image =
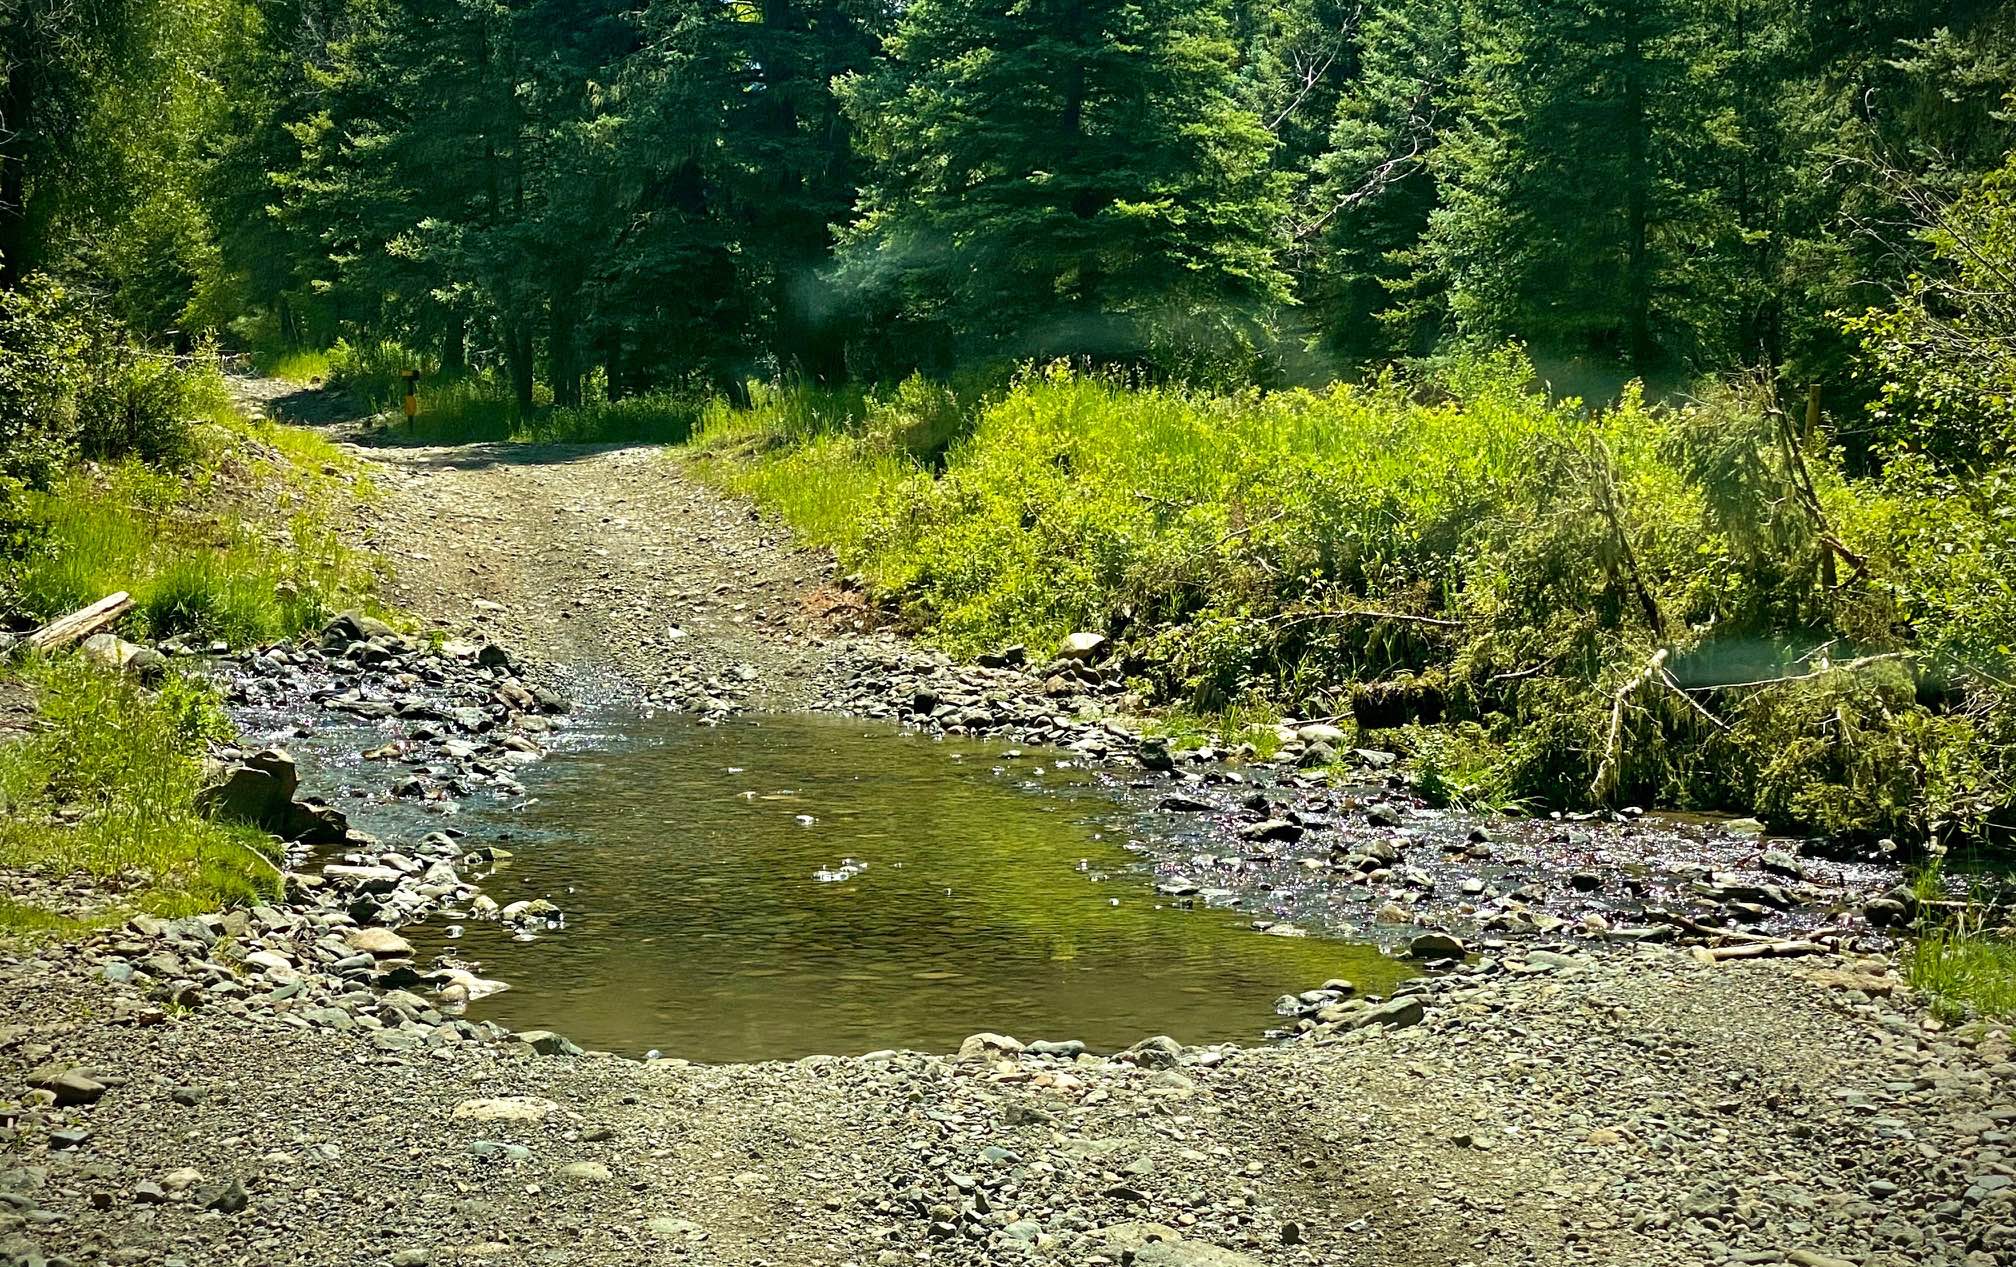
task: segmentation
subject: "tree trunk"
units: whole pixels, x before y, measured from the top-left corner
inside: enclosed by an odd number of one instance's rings
[[[521,411],[530,409],[533,403],[534,374],[533,367],[533,340],[529,324],[521,316],[514,316],[507,323],[505,332],[508,367],[515,401]]]
[[[613,402],[623,399],[632,394],[624,380],[625,368],[623,353],[623,338],[620,330],[612,329],[603,337],[603,364],[607,399]]]
[[[555,279],[550,289],[548,309],[548,352],[549,374],[556,406],[571,408],[580,406],[582,372],[578,344],[578,285],[570,278]]]
[[[440,372],[445,376],[459,375],[467,371],[466,324],[465,318],[459,312],[448,315],[442,338],[440,361]]]

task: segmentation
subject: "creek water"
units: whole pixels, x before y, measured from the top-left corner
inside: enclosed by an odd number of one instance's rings
[[[1413,972],[1367,944],[1257,934],[1242,915],[1161,898],[1126,848],[1126,811],[1060,754],[934,740],[856,722],[810,717],[764,717],[707,727],[674,717],[637,721],[526,772],[535,801],[514,811],[474,809],[457,819],[472,843],[503,842],[512,854],[483,884],[499,903],[544,896],[562,907],[565,922],[523,938],[507,925],[469,920],[408,931],[424,955],[453,952],[512,987],[471,1006],[472,1018],[559,1031],[589,1047],[723,1062],[856,1053],[891,1047],[947,1051],[978,1030],[1117,1048],[1159,1033],[1187,1042],[1256,1039],[1271,1020],[1273,999],[1341,976],[1376,991]]]

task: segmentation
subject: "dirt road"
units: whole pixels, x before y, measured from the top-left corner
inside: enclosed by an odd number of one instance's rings
[[[135,930],[0,963],[0,1264],[717,1264],[737,1267],[947,1263],[1396,1267],[1581,1263],[1620,1267],[1787,1263],[1816,1267],[2002,1263],[2016,1247],[2016,1066],[1999,1027],[1949,1032],[1928,1018],[1878,960],[1703,964],[1684,950],[1574,937],[1485,946],[1474,965],[1288,1045],[1186,1050],[1164,1041],[1105,1056],[978,1036],[963,1051],[722,1067],[571,1054],[541,1035],[500,1039],[405,992],[360,987],[331,960],[357,930],[342,905],[307,903],[228,925]],[[363,449],[384,492],[372,535],[400,570],[395,599],[449,630],[475,629],[549,660],[574,681],[695,708],[811,700],[860,641],[829,636],[826,563],[647,448]],[[280,955],[306,987],[247,963],[255,947]]]

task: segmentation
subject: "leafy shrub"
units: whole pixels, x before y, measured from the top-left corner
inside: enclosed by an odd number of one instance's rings
[[[1441,795],[1568,805],[1603,800],[1756,810],[1784,829],[1916,839],[1988,822],[2009,794],[2003,662],[2016,638],[2006,514],[2016,493],[1997,480],[1960,490],[1923,464],[1859,482],[1783,415],[1762,383],[1716,385],[1680,407],[1650,407],[1633,392],[1602,412],[1546,398],[1515,351],[1455,362],[1428,381],[1390,375],[1321,391],[1207,393],[1053,369],[1027,374],[1006,393],[963,405],[939,474],[913,460],[901,420],[948,408],[919,389],[890,401],[785,390],[759,394],[749,410],[710,406],[697,445],[706,471],[770,504],[895,602],[914,625],[960,653],[1018,641],[1041,651],[1080,627],[1120,636],[1151,696],[1206,711],[1258,696],[1306,716],[1354,712],[1368,728],[1443,722],[1472,726],[1461,746],[1423,742]]]
[[[73,455],[110,458],[133,456],[157,463],[185,460],[193,450],[189,419],[199,408],[203,393],[200,381],[171,360],[137,347],[116,323],[55,281],[38,275],[17,289],[0,294],[0,477],[16,487],[44,488]]]

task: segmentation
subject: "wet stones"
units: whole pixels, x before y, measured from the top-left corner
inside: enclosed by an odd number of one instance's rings
[[[1293,843],[1301,839],[1305,830],[1300,824],[1281,818],[1270,818],[1259,822],[1246,825],[1239,830],[1239,838],[1251,842],[1268,842]]]
[[[1446,933],[1428,932],[1414,937],[1407,943],[1406,952],[1408,958],[1425,960],[1448,959],[1460,959],[1468,954],[1468,949],[1462,940]]]
[[[529,1047],[539,1056],[579,1056],[584,1054],[584,1050],[564,1036],[550,1030],[526,1030],[516,1035],[517,1040]]]

